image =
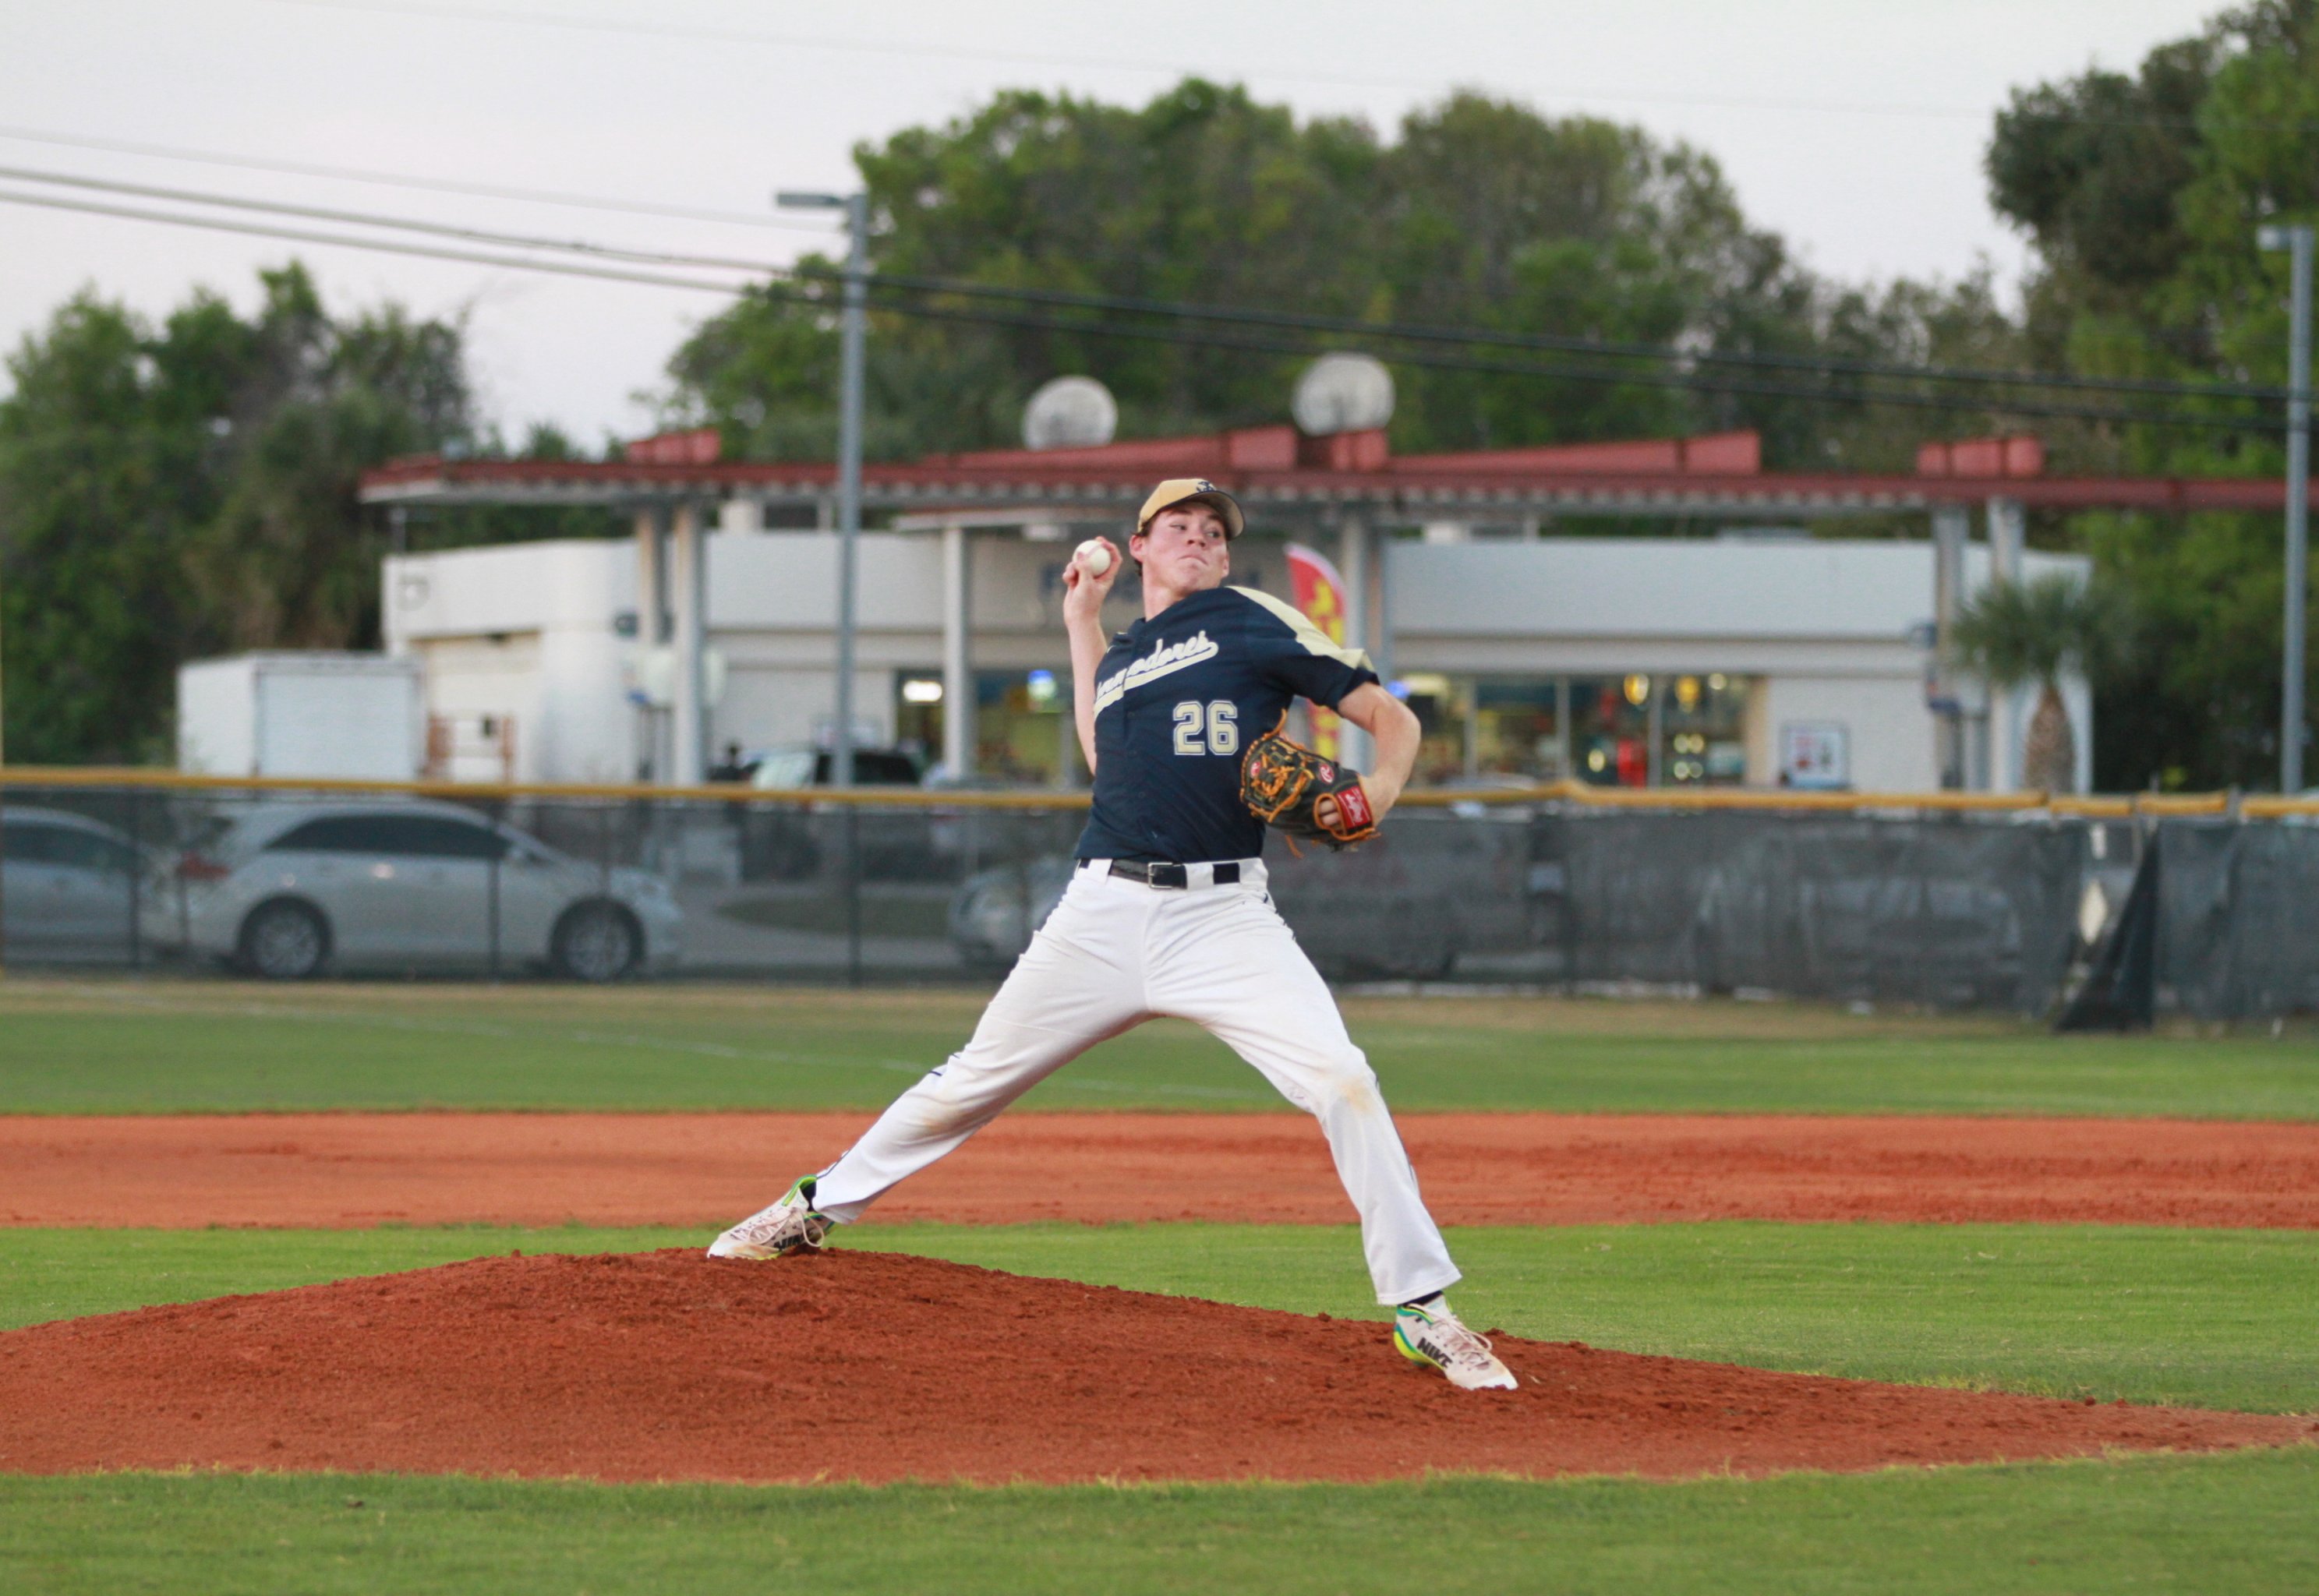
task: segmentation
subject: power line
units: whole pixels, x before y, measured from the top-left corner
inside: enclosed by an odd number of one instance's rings
[[[1715,365],[1785,370],[1952,383],[2144,393],[2169,397],[2244,399],[2283,403],[2287,390],[2259,385],[2182,383],[2154,379],[2091,377],[2065,374],[1910,365],[1819,356],[1787,356],[1771,352],[1697,350],[1547,334],[1367,320],[1308,313],[1260,311],[1066,291],[999,287],[902,274],[880,273],[873,283],[881,289],[963,296],[1352,335],[1365,338],[1504,347],[1652,360],[1681,365]],[[840,275],[825,267],[791,267],[790,275],[801,280],[836,281]]]
[[[880,273],[873,285],[889,300],[897,293],[945,294],[1011,303],[1089,310],[1404,342],[1508,348],[1657,362],[1690,370],[1703,365],[1945,383],[2282,402],[2286,391],[2257,385],[2188,383],[2028,372],[1908,365],[1822,356],[1787,356],[1771,352],[1695,350],[1547,334],[1391,322],[1071,291],[1000,286],[908,274]],[[835,268],[788,266],[755,258],[643,249],[316,206],[0,165],[0,177],[155,199],[406,231],[505,248],[548,250],[659,266],[708,268],[835,284],[843,277]]]
[[[2276,420],[2201,416],[2186,413],[1965,398],[1952,399],[1881,389],[1845,392],[1713,377],[1500,361],[1402,351],[1384,357],[1394,364],[1449,371],[1772,398],[1844,405],[1881,405],[1956,413],[1999,415],[2197,428],[2231,432],[2275,431]],[[1154,328],[1135,328],[999,312],[946,311],[927,306],[882,306],[916,319],[1009,327],[1022,329],[1302,356],[1326,353],[1326,346],[1239,335],[1205,334],[1192,338]],[[778,297],[791,298],[780,290],[758,290]]]
[[[1782,398],[1845,405],[1885,405],[1960,413],[1993,413],[2242,432],[2275,430],[2275,422],[2144,410],[1968,401],[1867,389],[1849,392],[1704,376],[1484,360],[1414,351],[1392,356],[1399,364],[1435,369],[1589,383]],[[165,212],[104,202],[0,189],[1,203],[399,255],[735,296],[747,293],[822,310],[826,306],[778,285],[718,282],[595,263],[491,254],[448,246],[333,234],[266,222]],[[948,311],[906,302],[883,307],[910,318],[1065,334],[1302,356],[1325,352],[1323,344],[1236,334],[1203,334],[1000,312]]]
[[[735,295],[746,286],[580,263],[492,255],[438,245],[406,244],[396,240],[330,234],[267,223],[240,221],[231,218],[187,215],[50,194],[30,194],[0,189],[0,202],[250,236],[465,263]]]
[[[638,249],[583,240],[554,239],[363,212],[212,194],[174,187],[0,166],[0,179],[49,184],[113,194],[403,231],[507,247],[552,250],[650,265],[711,267],[782,275],[790,268],[761,260]]]
[[[567,16],[483,5],[416,3],[412,0],[270,0],[274,4],[316,11],[543,28],[571,32],[613,34],[866,55],[1128,72],[1149,77],[1214,79],[1214,60],[1165,62],[1147,59],[1015,50],[903,41],[874,41],[713,25],[599,16]],[[1807,101],[1770,96],[1542,86],[1522,92],[1570,101],[1890,119],[1980,120],[1996,113],[1990,107],[1877,102]],[[1448,87],[1439,80],[1257,67],[1244,74],[1250,77],[1334,87],[1441,93]],[[2201,119],[2187,115],[2106,116],[2039,111],[2038,118],[2082,125],[2197,127]],[[2251,131],[2302,131],[2319,125],[2309,121],[2216,123]]]
[[[828,224],[796,217],[669,204],[508,185],[444,179],[361,168],[305,163],[104,138],[86,137],[16,125],[0,125],[0,140],[122,154],[187,163],[586,210],[784,230],[805,230],[827,235]]]

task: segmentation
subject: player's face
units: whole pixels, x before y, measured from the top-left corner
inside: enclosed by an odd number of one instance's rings
[[[1219,513],[1205,504],[1191,504],[1161,511],[1131,544],[1131,552],[1143,564],[1146,581],[1182,594],[1221,586],[1229,573],[1229,546],[1226,527]]]

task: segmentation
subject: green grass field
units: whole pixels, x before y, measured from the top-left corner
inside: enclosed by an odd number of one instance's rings
[[[1887,1593],[2307,1591],[2319,1586],[2319,1541],[2309,1531],[2319,1487],[2319,1448],[2233,1456],[1688,1482],[1440,1480],[1404,1484],[1051,1489],[634,1487],[368,1476],[0,1478],[0,1589],[109,1596],[126,1591],[555,1593],[632,1591],[989,1592],[1001,1596],[1245,1591],[1299,1596],[1352,1591],[1471,1593]]]
[[[983,1000],[972,992],[845,993],[722,987],[564,987],[368,984],[267,988],[221,982],[11,980],[0,985],[0,1113],[134,1113],[328,1108],[876,1109],[965,1041]],[[1406,1110],[2041,1114],[2319,1119],[2319,1032],[2214,1037],[2057,1038],[2025,1023],[1979,1017],[1860,1016],[1793,1005],[1454,998],[1354,998],[1347,1015],[1397,1107]],[[1290,1112],[1250,1069],[1198,1030],[1162,1021],[1102,1045],[1027,1097],[1024,1108],[1132,1108]]]
[[[366,1476],[0,1476],[0,1591],[2281,1591],[2319,1588],[2319,1447],[2277,1454],[1662,1483],[1450,1478],[1370,1486],[743,1488]],[[1721,1224],[1456,1230],[1466,1317],[1523,1335],[1831,1374],[2274,1411],[2319,1411],[2319,1236],[2309,1232],[2020,1226]],[[0,1113],[140,1112],[306,1107],[873,1107],[962,1039],[979,1005],[973,994],[836,994],[725,987],[616,989],[25,980],[0,983]],[[2007,1021],[1848,1014],[1793,1005],[1358,998],[1348,1014],[1398,1105],[1412,1108],[2038,1113],[2319,1118],[2319,1041],[2311,1034],[2061,1040]],[[0,1231],[0,1326],[427,1266],[507,1249],[597,1251],[702,1243],[692,1231],[454,1228],[361,1231]],[[1043,1275],[1340,1316],[1376,1315],[1350,1231],[1336,1227],[867,1225],[839,1240]],[[1252,1074],[1196,1032],[1157,1025],[1098,1050],[1035,1098],[1058,1107],[1277,1108]]]

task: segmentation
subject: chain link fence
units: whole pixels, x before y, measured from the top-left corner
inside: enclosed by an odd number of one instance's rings
[[[690,977],[858,983],[994,979],[1006,969],[1066,885],[1084,805],[1068,797],[917,794],[852,802],[831,795],[282,788],[65,781],[53,772],[0,789],[0,950],[10,967],[169,969],[274,977],[456,975],[593,980]],[[1530,801],[1433,801],[1403,807],[1377,843],[1347,853],[1270,852],[1274,900],[1324,973],[1344,981],[1456,981],[1558,988],[1782,995],[1851,1002],[2049,1013],[2082,980],[2118,923],[2140,858],[2157,843],[2154,1001],[2159,1011],[2236,1020],[2319,1007],[2319,828],[2302,817],[2116,817],[2040,808],[1617,807],[1559,797]]]

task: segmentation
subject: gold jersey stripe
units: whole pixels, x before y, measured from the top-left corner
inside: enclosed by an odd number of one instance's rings
[[[1301,611],[1273,596],[1250,588],[1233,586],[1231,591],[1250,599],[1289,626],[1308,653],[1334,659],[1353,668],[1374,671],[1374,667],[1365,651],[1342,645],[1331,639]]]

